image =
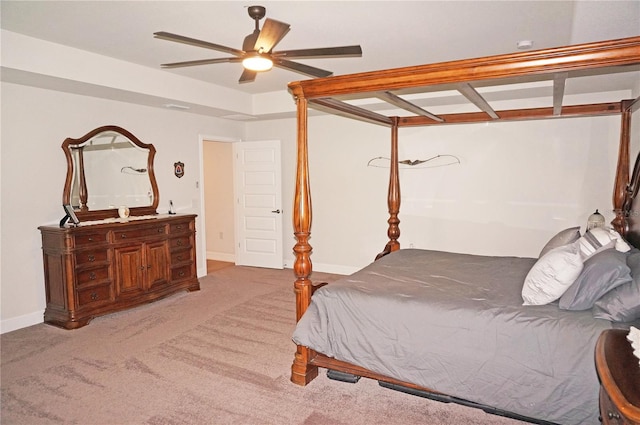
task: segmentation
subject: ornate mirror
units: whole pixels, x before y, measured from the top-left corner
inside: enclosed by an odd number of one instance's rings
[[[79,139],[68,138],[61,144],[67,160],[67,172],[63,196],[63,205],[72,205],[77,217],[80,221],[95,220],[118,217],[118,208],[122,206],[128,207],[132,216],[155,214],[159,200],[158,189],[153,169],[155,150],[154,145],[143,143],[128,131],[116,126],[106,126],[95,129]]]

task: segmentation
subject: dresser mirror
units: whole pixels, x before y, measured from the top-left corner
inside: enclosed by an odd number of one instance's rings
[[[72,205],[77,217],[81,221],[98,220],[118,217],[118,207],[128,207],[131,216],[155,214],[159,200],[158,188],[153,169],[155,150],[154,145],[144,143],[125,129],[115,126],[102,126],[77,139],[68,138],[61,144],[67,161],[67,172],[63,195],[63,205]]]

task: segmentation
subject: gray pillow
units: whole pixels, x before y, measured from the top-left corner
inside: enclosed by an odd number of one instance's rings
[[[579,226],[568,228],[559,232],[549,240],[545,246],[542,249],[539,255],[539,258],[552,249],[575,242],[577,240],[581,237],[580,232],[580,227]]]
[[[593,309],[593,315],[595,318],[604,319],[616,322],[631,322],[640,318],[640,251],[633,249],[627,258],[627,264],[631,271],[632,281],[619,286],[608,292],[595,303]]]
[[[560,309],[569,310],[584,310],[591,309],[596,301],[601,298],[604,294],[617,287],[632,281],[631,271],[627,264],[627,254],[618,251],[614,248],[610,248],[595,254],[584,262],[584,266],[581,273],[575,281],[560,298],[559,305]]]

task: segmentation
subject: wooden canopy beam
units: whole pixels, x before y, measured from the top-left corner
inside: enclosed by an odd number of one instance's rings
[[[394,94],[387,91],[385,92],[376,93],[376,97],[386,102],[398,107],[414,113],[420,116],[424,116],[438,122],[443,122],[444,120],[438,116],[429,112],[422,108]]]
[[[549,107],[545,108],[537,108],[496,111],[498,119],[492,119],[488,118],[486,113],[480,112],[453,114],[444,114],[440,116],[445,122],[437,122],[424,117],[402,117],[399,122],[399,127],[439,125],[454,124],[488,122],[513,121],[554,118],[576,116],[591,116],[620,114],[621,110],[620,102],[607,103],[586,105],[567,106],[563,107],[560,115],[555,115],[554,108]]]
[[[391,127],[393,123],[392,119],[388,117],[338,100],[329,98],[309,100],[309,106],[322,110],[327,109],[331,114],[344,116],[371,123],[385,125],[383,126]]]
[[[318,98],[349,94],[380,92],[445,84],[530,76],[584,70],[595,70],[599,68],[637,64],[640,60],[640,36],[628,38],[524,52],[400,68],[291,82],[288,87],[295,97]]]

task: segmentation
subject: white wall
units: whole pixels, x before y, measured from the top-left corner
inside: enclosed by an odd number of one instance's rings
[[[537,256],[544,243],[556,232],[569,226],[584,225],[588,216],[598,207],[609,221],[613,219],[611,200],[619,136],[619,116],[605,117],[426,127],[400,130],[400,159],[422,159],[441,154],[452,154],[460,158],[461,164],[437,168],[401,170],[401,178],[400,239],[402,246],[492,255]],[[390,129],[332,116],[309,118],[310,178],[313,212],[310,244],[313,249],[312,259],[315,270],[349,273],[371,262],[387,241],[387,193],[388,169],[367,167],[367,163],[372,157],[389,156]],[[295,124],[293,119],[247,124],[247,138],[280,138],[283,148],[283,189],[285,200],[285,263],[290,267],[294,257],[291,249],[295,243],[292,226],[292,210],[296,159]]]
[[[167,212],[169,199],[172,199],[178,212],[200,213],[202,205],[196,183],[200,177],[199,138],[201,134],[214,135],[238,139],[243,137],[243,125],[240,123],[176,111],[166,110],[6,83],[2,83],[1,140],[1,245],[2,259],[0,279],[1,301],[1,326],[3,332],[41,322],[45,301],[40,233],[36,227],[45,224],[57,223],[62,216],[62,193],[67,165],[60,145],[66,137],[80,137],[96,127],[113,124],[125,128],[145,143],[152,143],[156,147],[155,170],[160,192],[159,212]],[[205,253],[201,220],[197,220],[198,265],[199,275],[206,273]],[[173,175],[173,164],[178,161],[185,162],[185,176],[179,179]]]

